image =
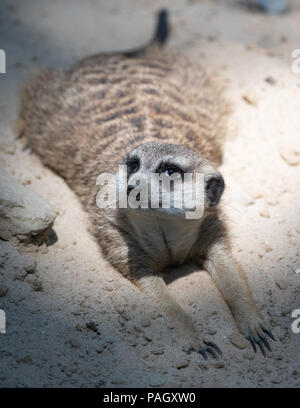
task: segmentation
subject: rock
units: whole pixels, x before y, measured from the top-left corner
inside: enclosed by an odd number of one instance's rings
[[[128,342],[131,347],[136,347],[137,345],[137,341],[135,337],[133,337],[129,339]]]
[[[30,258],[24,258],[24,267],[25,271],[29,274],[31,274],[35,273],[37,264],[36,261]]]
[[[268,205],[264,202],[261,207],[260,212],[259,212],[262,217],[266,218],[270,218],[270,214]]]
[[[300,148],[296,149],[296,147],[293,149],[292,147],[285,145],[281,145],[279,149],[279,152],[282,159],[290,166],[295,166],[300,164]]]
[[[244,349],[248,347],[248,341],[242,336],[239,334],[235,333],[231,335],[230,340],[233,345],[240,349]]]
[[[203,370],[208,370],[208,365],[200,361],[198,362],[197,363],[198,367]]]
[[[286,290],[288,286],[287,282],[285,280],[281,279],[277,279],[275,282],[278,288],[280,288],[282,290]]]
[[[129,315],[128,311],[125,310],[123,305],[116,305],[115,308],[118,313],[119,313],[120,317],[122,317],[124,320],[129,321],[131,320],[131,316]]]
[[[98,328],[98,324],[95,322],[91,321],[86,323],[86,327],[91,330],[98,334],[99,334]]]
[[[279,384],[284,380],[280,377],[278,376],[275,376],[271,377],[271,382],[274,384]]]
[[[275,206],[279,204],[279,200],[277,196],[273,195],[273,197],[271,194],[270,196],[266,198],[266,201],[269,206]]]
[[[176,363],[176,368],[179,369],[185,368],[189,366],[190,360],[186,358],[184,359],[178,360]]]
[[[33,290],[38,292],[43,290],[42,282],[36,277],[32,275],[28,275],[26,279],[26,282],[31,286]]]
[[[213,366],[216,368],[220,369],[225,367],[225,366],[224,362],[220,361],[216,361],[218,362],[213,362]]]
[[[300,274],[300,268],[296,268],[295,271],[296,274]]]
[[[21,183],[24,185],[30,185],[31,183],[31,179],[30,178],[26,178],[22,180],[21,179]]]
[[[144,339],[148,342],[152,342],[153,338],[151,334],[147,332],[145,332],[144,335]]]
[[[2,297],[6,296],[6,295],[8,291],[8,287],[4,284],[6,283],[0,282],[0,297]]]
[[[165,381],[166,381],[165,378],[159,375],[154,374],[150,377],[149,381],[149,385],[152,387],[158,387],[164,385]]]
[[[109,292],[115,291],[114,290],[114,286],[109,284],[105,284],[107,285],[103,286],[103,290]]]
[[[156,355],[160,355],[164,354],[164,347],[161,345],[157,345],[156,347],[151,350],[152,354]]]
[[[26,268],[22,268],[18,270],[17,271],[14,276],[14,280],[19,280],[24,281],[28,274],[26,270],[24,269]]]
[[[143,337],[139,339],[139,344],[143,346],[145,346],[149,345],[149,342]]]
[[[272,252],[273,250],[273,249],[269,244],[268,242],[264,241],[262,243],[261,241],[261,246],[263,250],[267,253]]]
[[[251,89],[246,92],[246,93],[242,95],[242,99],[247,103],[250,105],[257,106],[258,106],[259,100],[259,98],[258,93]]]
[[[105,349],[105,346],[104,345],[100,345],[100,347],[99,345],[95,351],[99,354],[103,353]]]
[[[136,333],[141,334],[139,333],[143,333],[143,329],[138,324],[134,324],[134,328],[136,332]]]
[[[46,240],[49,234],[54,221],[56,217],[56,213],[48,202],[17,181],[17,180],[0,169],[0,238],[7,240],[16,237],[22,242],[40,244]]]
[[[251,197],[255,200],[263,198],[265,195],[265,190],[263,190],[261,185],[259,184],[261,183],[255,183],[253,184],[248,186],[247,189],[251,195]]]
[[[145,318],[143,320],[142,318],[141,325],[141,326],[145,328],[150,326],[151,323],[149,319]]]
[[[275,85],[276,84],[276,80],[271,76],[269,76],[265,78],[265,80],[268,84],[273,85]]]

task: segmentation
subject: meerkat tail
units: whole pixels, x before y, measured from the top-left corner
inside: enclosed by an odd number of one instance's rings
[[[156,31],[152,39],[145,45],[134,50],[123,53],[123,55],[130,58],[139,57],[143,56],[148,50],[154,46],[164,46],[167,41],[169,36],[170,30],[168,19],[168,14],[167,10],[163,9],[158,12],[157,17]]]
[[[164,45],[166,42],[169,36],[170,30],[168,19],[168,14],[167,10],[162,9],[158,14],[157,21],[157,26],[156,33],[153,39],[152,43],[156,43],[160,45]]]

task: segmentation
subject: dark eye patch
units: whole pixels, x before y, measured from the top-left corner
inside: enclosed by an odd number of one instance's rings
[[[171,164],[172,163],[161,163],[157,170],[157,173],[161,174],[164,173],[169,176],[170,176],[173,174],[177,173],[181,175],[182,178],[184,173],[184,172],[179,166]]]
[[[126,159],[127,171],[129,175],[138,171],[140,166],[140,162],[138,158],[134,157],[131,157]]]

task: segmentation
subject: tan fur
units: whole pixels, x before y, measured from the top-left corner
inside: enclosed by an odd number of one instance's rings
[[[65,71],[44,72],[30,82],[22,94],[21,109],[21,119],[24,123],[24,134],[32,149],[39,154],[45,164],[61,175],[78,195],[91,217],[95,234],[99,241],[104,255],[113,266],[162,306],[170,319],[178,328],[182,342],[196,347],[203,346],[202,337],[196,330],[190,318],[170,296],[160,273],[170,265],[195,262],[204,267],[210,273],[230,307],[241,330],[246,334],[257,334],[263,323],[255,305],[240,267],[232,258],[225,225],[218,209],[206,209],[203,219],[197,220],[173,219],[157,213],[131,213],[127,210],[110,211],[97,208],[95,198],[98,191],[95,180],[99,174],[105,172],[115,172],[125,156],[137,146],[147,142],[166,142],[185,146],[199,153],[214,165],[220,165],[222,158],[221,145],[225,135],[227,107],[212,79],[207,76],[202,68],[183,58],[169,54],[151,52],[141,58],[127,58],[121,55],[97,55],[86,59]]]

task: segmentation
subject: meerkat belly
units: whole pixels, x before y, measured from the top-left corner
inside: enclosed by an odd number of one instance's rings
[[[138,220],[132,220],[132,225],[134,229],[134,233],[136,238],[143,249],[147,253],[156,260],[162,266],[166,267],[172,264],[183,264],[189,257],[190,252],[194,244],[198,238],[198,230],[197,226],[188,223],[183,226],[182,223],[175,219],[173,220],[156,219],[156,217],[143,217]]]
[[[185,262],[189,257],[191,249],[197,239],[198,235],[198,230],[193,228],[184,228],[176,224],[171,224],[167,223],[166,225],[162,224],[161,232],[163,235],[163,239],[165,246],[166,250],[169,254],[171,264],[181,264]]]

